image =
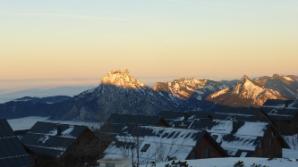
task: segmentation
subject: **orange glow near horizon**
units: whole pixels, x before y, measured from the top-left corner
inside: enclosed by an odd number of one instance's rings
[[[233,79],[238,78],[245,74],[252,76],[272,75],[273,73],[298,75],[298,24],[297,20],[298,12],[298,2],[293,0],[263,2],[252,0],[248,2],[241,2],[234,0],[227,2],[198,0],[180,1],[149,1],[141,0],[137,2],[128,0],[126,4],[120,3],[122,1],[109,2],[92,0],[88,3],[70,1],[66,2],[50,1],[47,5],[35,0],[30,0],[26,3],[20,3],[0,2],[0,48],[0,81],[39,80],[61,80],[59,83],[75,84],[94,84],[102,76],[110,70],[128,68],[132,74],[146,82],[151,78],[197,77],[215,79]],[[2,82],[0,88],[10,86]],[[73,3],[71,9],[67,3]]]

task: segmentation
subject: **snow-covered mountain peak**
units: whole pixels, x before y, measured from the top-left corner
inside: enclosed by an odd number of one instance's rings
[[[262,106],[264,102],[268,99],[283,99],[283,96],[277,91],[272,89],[266,88],[260,85],[253,80],[246,76],[244,76],[240,82],[238,82],[236,86],[232,89],[223,89],[212,94],[208,97],[208,100],[215,102],[222,103],[226,105],[239,106],[243,106],[247,105],[248,106],[252,105],[257,106]]]
[[[254,98],[263,91],[263,88],[254,83],[248,76],[244,76],[240,82],[236,85],[232,92],[234,94],[243,94],[245,96],[254,97]]]
[[[124,88],[132,88],[136,89],[143,88],[144,86],[144,84],[132,76],[130,74],[128,70],[127,69],[125,70],[113,70],[111,71],[101,79],[101,84],[112,85],[113,85]]]
[[[241,79],[242,81],[251,80],[248,75],[243,75]]]
[[[272,79],[279,80],[281,80],[289,82],[295,82],[295,78],[292,76],[288,75],[284,75],[274,74],[272,77]]]
[[[230,90],[230,88],[225,88],[223,89],[222,89],[210,95],[210,98],[213,99],[225,94],[229,92]]]
[[[177,79],[170,82],[159,82],[154,85],[153,89],[156,91],[163,91],[168,92],[179,98],[184,99],[188,99],[193,96],[196,96],[197,99],[201,99],[202,98],[201,96],[207,91],[211,91],[211,88],[213,91],[214,87],[212,85],[208,85],[208,80],[203,79],[185,78],[180,78],[182,79]]]

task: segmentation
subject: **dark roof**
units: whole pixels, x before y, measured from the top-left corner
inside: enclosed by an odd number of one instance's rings
[[[25,150],[23,146],[17,137],[14,135],[12,130],[6,120],[0,120],[0,166],[3,167],[29,167],[33,166],[33,162],[29,155]]]
[[[95,134],[102,140],[106,140],[104,139],[110,140],[109,136],[110,137],[113,137],[119,133],[120,133],[123,127],[128,126],[159,126],[162,124],[162,120],[157,116],[134,115],[125,114],[112,114],[108,120],[101,126],[100,131]]]
[[[156,116],[152,116],[138,115],[120,114],[112,114],[108,120],[107,121],[107,122],[115,124],[123,124],[130,125],[128,124],[137,125],[159,125],[160,123],[160,118]]]
[[[38,122],[23,136],[22,141],[29,149],[35,153],[40,155],[44,155],[54,157],[58,157],[62,156],[73,143],[81,136],[84,131],[88,129],[87,127],[83,126],[71,125],[54,123],[42,122]]]
[[[286,107],[290,104],[294,102],[294,100],[290,100],[276,99],[270,99],[266,101],[263,105],[265,107],[275,107],[282,106]]]
[[[234,119],[244,121],[266,121],[259,110],[253,109],[247,110],[243,110],[239,109],[239,111],[237,110],[233,110],[229,111],[229,110],[222,112],[224,111],[210,111],[190,112],[163,112],[160,114],[162,118],[168,122],[170,126],[181,127],[188,127],[191,123],[193,119],[206,119],[204,118],[212,119],[227,120]]]
[[[266,111],[266,112],[270,119],[275,120],[292,120],[298,113],[298,109],[290,108],[284,108],[282,109],[271,109],[270,111]]]
[[[291,105],[291,107],[296,108],[298,109],[298,100],[295,100]]]

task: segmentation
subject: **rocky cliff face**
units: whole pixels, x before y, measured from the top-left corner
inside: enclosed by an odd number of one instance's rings
[[[118,70],[110,72],[102,78],[100,85],[94,89],[86,91],[74,97],[74,101],[72,106],[68,112],[62,116],[63,119],[67,119],[72,118],[80,120],[104,120],[109,117],[112,113],[135,114],[141,114],[152,115],[156,114],[161,111],[166,110],[172,110],[178,106],[179,100],[170,94],[166,92],[159,92],[154,90],[149,87],[144,86],[144,84],[131,76],[127,70],[121,71]]]
[[[140,89],[144,88],[144,84],[135,78],[131,76],[128,70],[114,70],[110,72],[105,76],[101,79],[101,84],[104,85],[112,85],[123,88],[134,89]]]
[[[271,77],[262,77],[255,79],[255,82],[258,84],[263,86],[264,87],[278,91],[281,95],[289,99],[293,99],[297,98],[298,92],[298,82],[295,77],[290,75],[286,76],[276,74]]]
[[[178,98],[185,100],[190,100],[188,99],[193,98],[201,101],[205,99],[209,94],[226,87],[228,87],[232,85],[232,83],[219,82],[203,79],[180,79],[169,82],[159,82],[154,85],[153,89],[156,91],[164,91],[169,93],[173,95]]]
[[[207,99],[215,103],[229,106],[240,107],[258,106],[262,106],[266,100],[271,99],[284,99],[284,98],[278,91],[271,89],[263,87],[247,77],[248,76],[244,76],[242,80],[234,87],[231,89],[223,89],[214,93],[210,95]]]

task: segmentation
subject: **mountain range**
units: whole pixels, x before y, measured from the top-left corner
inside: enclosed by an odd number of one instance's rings
[[[185,78],[175,80],[168,82],[159,82],[150,87],[135,78],[126,70],[115,70],[110,72],[101,79],[101,83],[96,87],[83,92],[72,97],[63,96],[59,96],[40,98],[27,97],[14,100],[6,103],[0,104],[0,117],[10,118],[33,115],[38,116],[49,116],[53,119],[102,121],[107,119],[113,113],[122,113],[155,115],[162,111],[199,111],[210,110],[221,105],[231,107],[260,107],[268,99],[292,99],[297,97],[298,91],[298,85],[297,76],[290,76],[274,75],[271,77],[261,77],[252,79],[246,76],[239,80],[225,81],[215,81],[203,79]]]

